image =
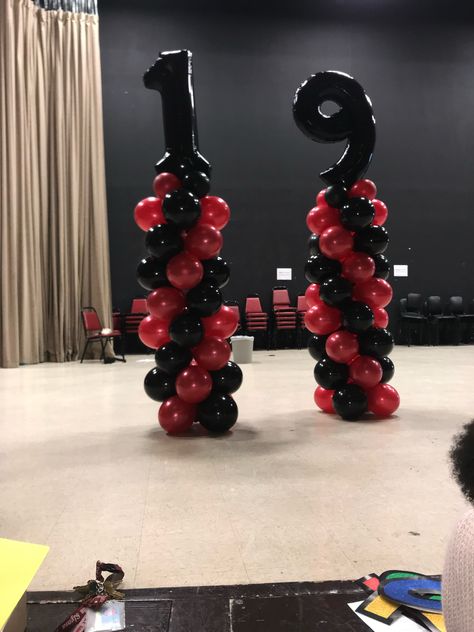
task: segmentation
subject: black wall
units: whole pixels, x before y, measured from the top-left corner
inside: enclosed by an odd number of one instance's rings
[[[294,278],[287,284],[294,296],[307,286],[303,273],[308,233],[304,219],[322,185],[317,174],[340,156],[344,145],[319,145],[306,139],[293,123],[291,105],[296,87],[312,73],[326,69],[342,70],[359,79],[371,97],[376,117],[378,137],[374,159],[367,175],[375,180],[392,216],[387,224],[391,238],[388,254],[393,263],[409,264],[409,278],[392,279],[397,299],[410,291],[447,296],[458,293],[470,299],[474,296],[472,280],[474,269],[473,229],[474,187],[472,156],[474,145],[474,17],[462,4],[395,0],[357,0],[317,2],[258,3],[259,11],[249,4],[207,3],[177,3],[172,11],[164,0],[100,0],[100,17],[110,242],[114,304],[126,310],[132,297],[143,293],[135,280],[135,266],[144,253],[143,234],[133,223],[133,205],[151,192],[154,162],[164,154],[160,94],[144,89],[141,75],[162,50],[189,48],[194,52],[195,90],[201,151],[213,165],[212,192],[227,200],[234,215],[224,232],[224,256],[232,265],[232,280],[225,292],[227,298],[241,299],[249,292],[258,291],[267,303],[276,281],[276,267],[293,267]]]

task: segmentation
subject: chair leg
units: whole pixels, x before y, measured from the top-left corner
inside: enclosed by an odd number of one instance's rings
[[[81,357],[80,363],[84,363],[83,362],[90,340],[88,339],[86,339],[85,343]]]
[[[105,341],[101,338],[100,337],[101,350],[102,348],[100,359],[103,362],[105,362],[105,349],[107,342],[103,342]]]

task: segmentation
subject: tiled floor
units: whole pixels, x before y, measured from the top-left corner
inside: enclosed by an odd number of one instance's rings
[[[0,371],[0,535],[48,544],[52,550],[31,588],[64,590],[92,576],[96,559],[119,562],[126,572],[125,587],[176,586],[352,578],[391,567],[405,567],[425,573],[441,572],[444,546],[452,524],[464,507],[459,493],[450,479],[446,455],[453,433],[474,414],[474,347],[404,348],[393,352],[397,370],[394,382],[402,395],[402,405],[397,418],[383,422],[350,423],[318,413],[313,403],[313,362],[306,351],[257,352],[252,365],[243,365],[245,382],[237,397],[241,415],[233,433],[217,439],[200,434],[176,438],[167,436],[156,424],[156,405],[142,391],[142,378],[153,365],[152,357],[129,356],[127,364],[49,364]]]

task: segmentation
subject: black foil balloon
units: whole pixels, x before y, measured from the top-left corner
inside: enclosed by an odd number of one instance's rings
[[[392,379],[394,375],[395,369],[394,365],[392,361],[389,357],[383,356],[385,357],[378,357],[377,359],[380,364],[382,368],[382,376],[381,383],[387,383]]]
[[[355,384],[348,384],[335,391],[333,398],[333,405],[336,412],[344,419],[350,421],[356,420],[362,416],[368,409],[368,399],[364,390],[359,386]]]
[[[210,373],[213,384],[213,391],[225,393],[235,393],[240,387],[243,380],[243,376],[242,371],[238,365],[232,361],[228,361],[224,367],[216,371],[211,371]]]
[[[385,329],[377,328],[373,327],[359,335],[359,349],[361,354],[366,355],[374,356],[378,358],[389,355],[393,349],[394,343],[392,334]]]
[[[349,377],[349,369],[347,365],[335,362],[328,357],[323,357],[316,365],[314,369],[314,376],[317,383],[324,388],[333,390],[342,387],[347,381]]]
[[[229,281],[230,275],[230,269],[228,264],[221,256],[201,261],[204,270],[203,279],[216,285],[220,288],[225,287]]]
[[[385,280],[389,277],[390,269],[390,264],[388,259],[383,254],[379,254],[372,257],[375,263],[375,270],[374,277],[381,278]]]
[[[220,290],[217,286],[206,281],[200,283],[189,291],[186,298],[188,307],[192,309],[198,314],[203,317],[207,317],[216,313],[220,308],[222,304],[222,296]]]
[[[360,333],[365,331],[373,325],[374,321],[374,315],[369,306],[364,303],[354,301],[344,308],[343,315],[343,324],[346,329],[353,333]]]
[[[234,400],[229,394],[217,393],[212,392],[208,398],[198,405],[197,414],[197,418],[200,424],[212,433],[222,433],[226,432],[236,423],[238,415],[238,410],[237,405]]]
[[[332,207],[339,208],[347,201],[347,191],[345,187],[340,184],[335,184],[328,187],[327,188],[324,195],[326,201],[328,205]]]
[[[210,179],[205,173],[196,171],[192,171],[184,176],[182,183],[184,188],[190,191],[195,194],[199,199],[207,195],[210,189]]]
[[[346,229],[353,231],[357,231],[370,225],[374,218],[375,214],[375,210],[371,202],[366,198],[356,198],[358,197],[349,199],[347,203],[342,206],[340,213],[341,222]]]
[[[170,285],[166,275],[166,264],[152,257],[147,257],[146,259],[142,259],[138,265],[136,274],[138,283],[144,288],[148,290],[152,290],[163,286]]]
[[[351,299],[353,286],[351,282],[340,276],[331,277],[322,281],[319,290],[320,297],[325,303],[331,306],[338,307],[342,306]]]
[[[310,354],[313,359],[318,360],[325,356],[325,347],[328,336],[312,334],[309,338],[308,343],[308,349]]]
[[[315,283],[319,284],[326,278],[335,276],[341,272],[341,265],[339,261],[326,257],[321,254],[309,258],[305,266],[305,275],[307,280],[311,283]]]
[[[389,240],[388,233],[384,227],[376,225],[377,226],[369,226],[356,233],[354,239],[354,246],[355,250],[364,252],[372,256],[380,254],[386,250]]]
[[[147,231],[145,243],[148,252],[157,259],[164,261],[168,261],[172,257],[180,252],[183,247],[183,241],[179,229],[172,225],[166,224],[163,224],[152,227]]]
[[[192,227],[200,217],[201,210],[198,198],[192,193],[183,188],[169,192],[165,196],[162,206],[164,215],[167,220],[180,228],[185,229]]]
[[[171,341],[158,348],[155,353],[155,361],[159,369],[171,375],[175,375],[189,365],[194,357],[188,348],[181,346],[175,342]]]
[[[198,315],[192,312],[184,312],[176,317],[171,323],[169,329],[169,333],[171,340],[184,347],[193,347],[198,345],[201,341],[204,335],[204,329],[201,321]]]
[[[312,234],[309,239],[308,241],[308,245],[309,253],[310,257],[320,254],[319,241],[319,235]]]
[[[175,383],[174,377],[156,367],[148,372],[144,380],[144,388],[147,396],[156,401],[163,401],[176,394]]]

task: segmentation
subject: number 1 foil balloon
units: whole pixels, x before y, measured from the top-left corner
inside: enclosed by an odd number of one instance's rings
[[[317,194],[315,206],[308,213],[306,220],[310,232],[310,256],[305,267],[305,275],[310,284],[306,292],[308,308],[305,318],[306,327],[311,333],[308,347],[311,355],[317,362],[314,371],[317,387],[314,396],[315,402],[324,412],[337,413],[345,420],[356,420],[369,411],[379,418],[394,414],[400,403],[398,392],[387,383],[394,375],[394,367],[389,355],[393,347],[393,337],[387,329],[388,315],[385,309],[392,299],[392,289],[387,281],[389,265],[384,253],[388,244],[388,234],[384,226],[388,213],[387,206],[377,197],[377,188],[371,180],[363,179],[372,159],[376,139],[375,124],[371,101],[359,83],[347,74],[327,70],[311,76],[296,91],[293,104],[294,119],[301,131],[313,141],[328,143],[347,140],[345,151],[335,164],[319,174],[327,187]],[[320,108],[328,100],[340,107],[337,112],[326,116]]]
[[[227,432],[235,423],[239,412],[232,395],[242,383],[242,371],[230,358],[231,349],[227,340],[236,330],[238,323],[237,315],[223,303],[221,290],[229,281],[229,266],[219,255],[223,244],[221,230],[229,223],[230,209],[222,198],[209,195],[211,166],[199,152],[193,88],[192,54],[188,49],[162,53],[144,75],[145,86],[161,93],[166,151],[163,157],[155,166],[156,176],[153,182],[154,196],[147,197],[137,204],[134,214],[137,225],[146,233],[145,244],[148,254],[138,265],[137,278],[140,285],[148,291],[147,306],[149,313],[139,324],[139,337],[145,345],[155,350],[156,366],[145,377],[144,388],[149,397],[162,403],[158,413],[159,424],[170,434],[186,431],[197,421],[211,433]]]

